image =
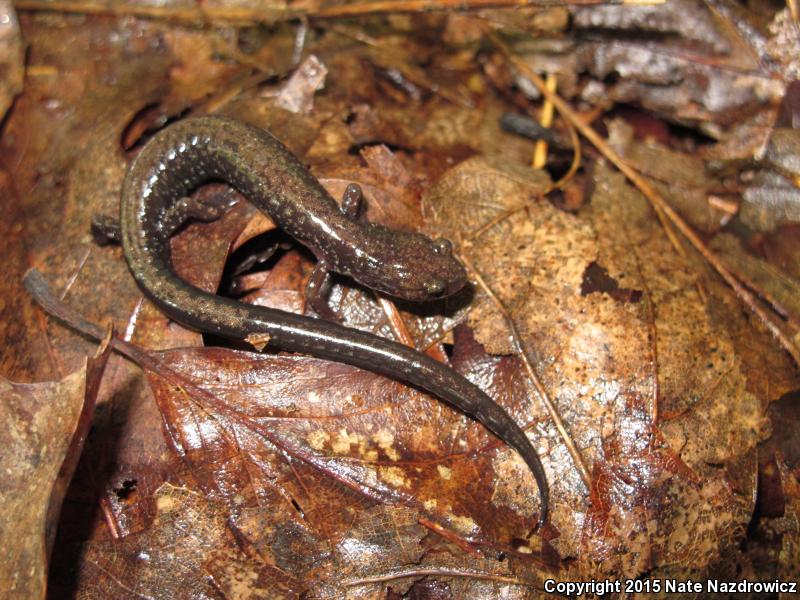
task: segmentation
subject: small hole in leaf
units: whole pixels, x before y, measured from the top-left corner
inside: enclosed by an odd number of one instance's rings
[[[114,491],[117,495],[118,499],[123,501],[127,500],[135,493],[138,483],[136,479],[130,479],[122,482],[122,486],[118,488]]]

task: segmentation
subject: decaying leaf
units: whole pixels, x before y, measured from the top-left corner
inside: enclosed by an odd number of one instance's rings
[[[82,558],[78,575],[82,598],[89,598],[97,596],[174,598],[179,599],[231,597],[251,599],[294,598],[298,596],[292,574],[249,555],[246,551],[238,548],[224,508],[195,492],[165,484],[154,495],[156,510],[155,518],[147,531],[128,536],[123,540],[95,541],[81,549]]]
[[[800,323],[800,283],[790,273],[767,261],[746,251],[738,239],[729,234],[722,234],[715,237],[712,246],[729,264],[736,265],[742,279],[755,289],[760,290],[762,295],[790,322]]]
[[[750,26],[746,16],[735,10],[692,0],[678,0],[673,2],[647,6],[608,6],[579,8],[574,16],[585,42],[578,48],[579,61],[598,81],[611,80],[611,85],[593,85],[584,92],[599,100],[601,95],[619,102],[634,102],[680,122],[692,122],[714,137],[724,137],[724,128],[750,114],[765,101],[781,98],[784,90],[783,82],[761,66],[769,63],[769,56],[758,56],[758,50],[765,45],[768,37]],[[633,31],[640,32],[641,38],[628,35]]]
[[[491,474],[512,460],[510,449],[499,447],[481,427],[430,398],[385,378],[350,367],[302,356],[272,357],[222,350],[175,351],[163,357],[167,366],[206,387],[216,398],[214,405],[189,397],[172,383],[152,373],[151,382],[177,451],[187,459],[200,484],[211,494],[226,496],[231,505],[256,502],[260,494],[280,480],[281,496],[295,498],[307,520],[322,531],[346,530],[352,517],[344,509],[344,497],[337,502],[341,515],[333,521],[328,509],[332,494],[347,497],[353,495],[374,502],[404,504],[426,512],[428,518],[447,523],[468,540],[511,531],[512,522],[523,523],[536,513],[534,486],[526,475],[511,488]],[[510,495],[502,501],[510,511],[501,518],[495,502],[505,494]],[[514,468],[518,479],[525,471],[523,463]],[[329,491],[318,497],[320,487]],[[475,482],[465,489],[463,481]]]
[[[633,128],[621,120],[616,120],[609,125],[609,142],[630,164],[644,175],[648,176],[653,184],[694,227],[702,231],[716,231],[730,220],[730,210],[723,210],[710,202],[712,194],[717,198],[725,192],[723,183],[708,171],[703,160],[698,156],[670,150],[654,142],[638,142],[633,139]],[[731,202],[735,202],[736,195],[730,194]]]
[[[763,166],[756,174],[752,183],[743,195],[742,221],[754,229],[770,231],[782,225],[800,223],[800,190],[797,185],[800,180],[800,132],[794,129],[784,128],[775,128],[764,151]]]

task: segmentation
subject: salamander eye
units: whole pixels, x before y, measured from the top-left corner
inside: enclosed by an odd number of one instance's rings
[[[445,286],[444,282],[438,279],[432,279],[424,283],[424,288],[427,294],[431,296],[438,296],[442,294],[445,290]]]
[[[448,255],[452,253],[452,244],[449,240],[442,238],[438,238],[433,241],[433,245],[434,251],[438,254],[444,255]]]

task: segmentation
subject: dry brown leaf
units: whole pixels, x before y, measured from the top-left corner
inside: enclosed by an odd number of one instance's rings
[[[800,181],[800,134],[799,130],[783,127],[776,127],[771,134],[765,149],[759,149],[758,156],[763,155],[762,165],[743,195],[741,218],[746,225],[758,231],[772,231],[779,227],[800,222],[800,191],[797,186]]]
[[[766,99],[778,100],[786,88],[780,77],[771,76],[781,71],[764,50],[771,36],[762,17],[758,27],[753,27],[754,15],[720,3],[710,4],[693,0],[673,0],[672,2],[643,6],[622,5],[578,8],[575,13],[575,24],[583,35],[576,51],[579,67],[587,68],[595,80],[583,90],[584,97],[603,102],[632,102],[676,122],[691,123],[715,138],[726,137],[728,127],[734,126],[761,108]]]
[[[2,550],[0,561],[0,585],[11,598],[44,598],[47,584],[47,569],[63,500],[92,421],[97,393],[110,352],[108,346],[98,358],[90,360],[88,366],[69,375],[60,381],[36,384],[17,384],[3,379],[0,383],[0,416],[4,425],[0,442],[4,450],[0,456],[4,482],[0,494],[0,504],[3,508],[3,517],[0,521],[0,543]]]
[[[739,240],[731,234],[720,234],[715,237],[711,245],[712,249],[725,259],[728,264],[735,265],[740,278],[744,280],[751,287],[758,290],[785,318],[797,326],[800,326],[800,282],[788,273],[764,259],[747,252],[742,246]]]
[[[216,399],[213,407],[201,399],[189,397],[183,389],[151,372],[150,379],[175,450],[185,457],[199,483],[208,493],[225,497],[233,505],[260,503],[258,498],[280,480],[280,496],[295,498],[308,522],[328,535],[349,529],[351,518],[341,504],[353,493],[364,501],[405,504],[448,526],[465,539],[507,539],[536,513],[534,487],[523,465],[507,447],[499,446],[480,426],[425,395],[374,374],[343,365],[301,356],[267,356],[211,348],[173,351],[163,356],[163,363],[213,394]],[[501,378],[503,363],[480,358],[477,346],[468,364],[454,356],[455,367],[464,366],[488,378]],[[318,491],[324,488],[338,497],[339,515],[334,520],[330,513],[331,497]],[[493,472],[508,469],[507,477],[494,477]]]
[[[653,141],[639,142],[633,139],[634,128],[620,119],[616,119],[609,124],[609,143],[631,166],[647,177],[654,186],[693,227],[702,231],[711,232],[717,231],[730,220],[731,214],[709,203],[709,196],[713,193],[720,194],[724,184],[709,173],[703,160],[698,155],[671,150]],[[731,201],[738,204],[738,196],[730,195]]]
[[[425,192],[423,209],[430,230],[450,239],[464,239],[507,211],[530,205],[532,209],[514,215],[475,240],[475,248],[470,252],[472,260],[481,272],[504,273],[503,277],[493,278],[492,287],[502,298],[507,308],[514,312],[531,294],[531,278],[535,270],[547,268],[541,256],[557,241],[546,236],[555,235],[573,219],[557,210],[535,210],[542,200],[537,200],[551,182],[546,173],[493,158],[475,157],[459,164]],[[491,354],[509,354],[515,351],[507,326],[493,304],[483,295],[479,294],[471,309],[468,323],[475,332],[476,338]],[[589,253],[577,261],[579,272],[571,274],[576,284],[581,281],[583,265],[592,258]],[[571,235],[568,243],[579,248],[586,244]],[[541,220],[556,220],[552,227],[541,227]],[[569,269],[569,264],[555,265],[560,256],[551,263],[553,268]],[[553,282],[563,282],[567,278],[554,277]],[[568,275],[564,272],[550,275]]]

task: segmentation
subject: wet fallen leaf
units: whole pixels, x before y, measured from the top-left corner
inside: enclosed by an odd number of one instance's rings
[[[575,578],[585,578],[598,571],[620,577],[647,571],[667,575],[677,562],[685,576],[703,576],[726,555],[748,522],[755,483],[754,448],[769,431],[760,401],[749,391],[728,332],[709,318],[692,263],[676,252],[641,197],[628,188],[621,177],[599,167],[590,205],[574,217],[535,199],[536,186],[517,171],[476,158],[458,165],[425,196],[429,218],[452,237],[463,237],[491,222],[493,217],[526,202],[527,208],[487,230],[469,249],[474,264],[516,321],[526,347],[536,358],[545,387],[554,398],[585,461],[594,464],[590,489],[585,489],[554,429],[541,426],[534,437],[538,446],[548,448],[543,456],[558,502],[551,519],[561,533],[552,543],[563,558],[576,557]],[[484,297],[470,316],[479,340],[495,351],[511,352],[514,348],[495,308],[495,326],[486,329],[493,305]],[[583,288],[585,270],[592,264],[601,264],[620,287],[643,291],[640,301]],[[731,493],[731,477],[724,465],[744,460],[751,465],[742,490]],[[521,422],[544,419],[532,389]],[[455,210],[463,217],[459,222],[449,217]]]
[[[731,211],[718,208],[710,200],[711,194],[725,194],[724,184],[706,170],[705,162],[698,156],[686,153],[672,151],[652,141],[638,142],[633,139],[633,128],[621,120],[616,120],[609,125],[609,142],[630,164],[644,175],[649,177],[651,182],[689,222],[698,230],[712,232],[718,230],[730,220]],[[738,198],[731,193],[730,198]]]
[[[332,531],[348,528],[350,520],[341,498],[338,503],[341,513],[338,519],[331,520],[328,506],[335,487],[343,487],[338,493],[391,504],[399,502],[427,512],[428,517],[448,524],[468,539],[508,529],[512,518],[524,521],[535,514],[533,484],[526,475],[510,489],[491,473],[501,467],[525,474],[525,466],[512,458],[512,450],[498,446],[482,428],[428,397],[379,376],[353,368],[301,356],[275,357],[221,350],[180,350],[164,357],[165,364],[202,386],[213,380],[214,407],[192,397],[154,372],[150,378],[156,397],[170,429],[172,445],[189,461],[204,489],[227,498],[232,504],[254,502],[260,491],[282,478],[283,495],[297,498],[307,520],[317,528]],[[501,493],[510,495],[503,502],[510,511],[501,518],[493,504]],[[484,363],[487,376],[492,377],[492,360]],[[463,481],[475,480],[475,485],[465,489]],[[320,499],[314,490],[329,489]],[[316,514],[324,515],[324,520],[316,522]]]
[[[800,325],[800,283],[793,276],[767,261],[746,251],[742,246],[739,240],[729,234],[723,234],[715,237],[711,247],[727,260],[729,264],[735,265],[740,272],[740,277],[752,287],[759,290],[762,295],[790,322],[796,326]]]

